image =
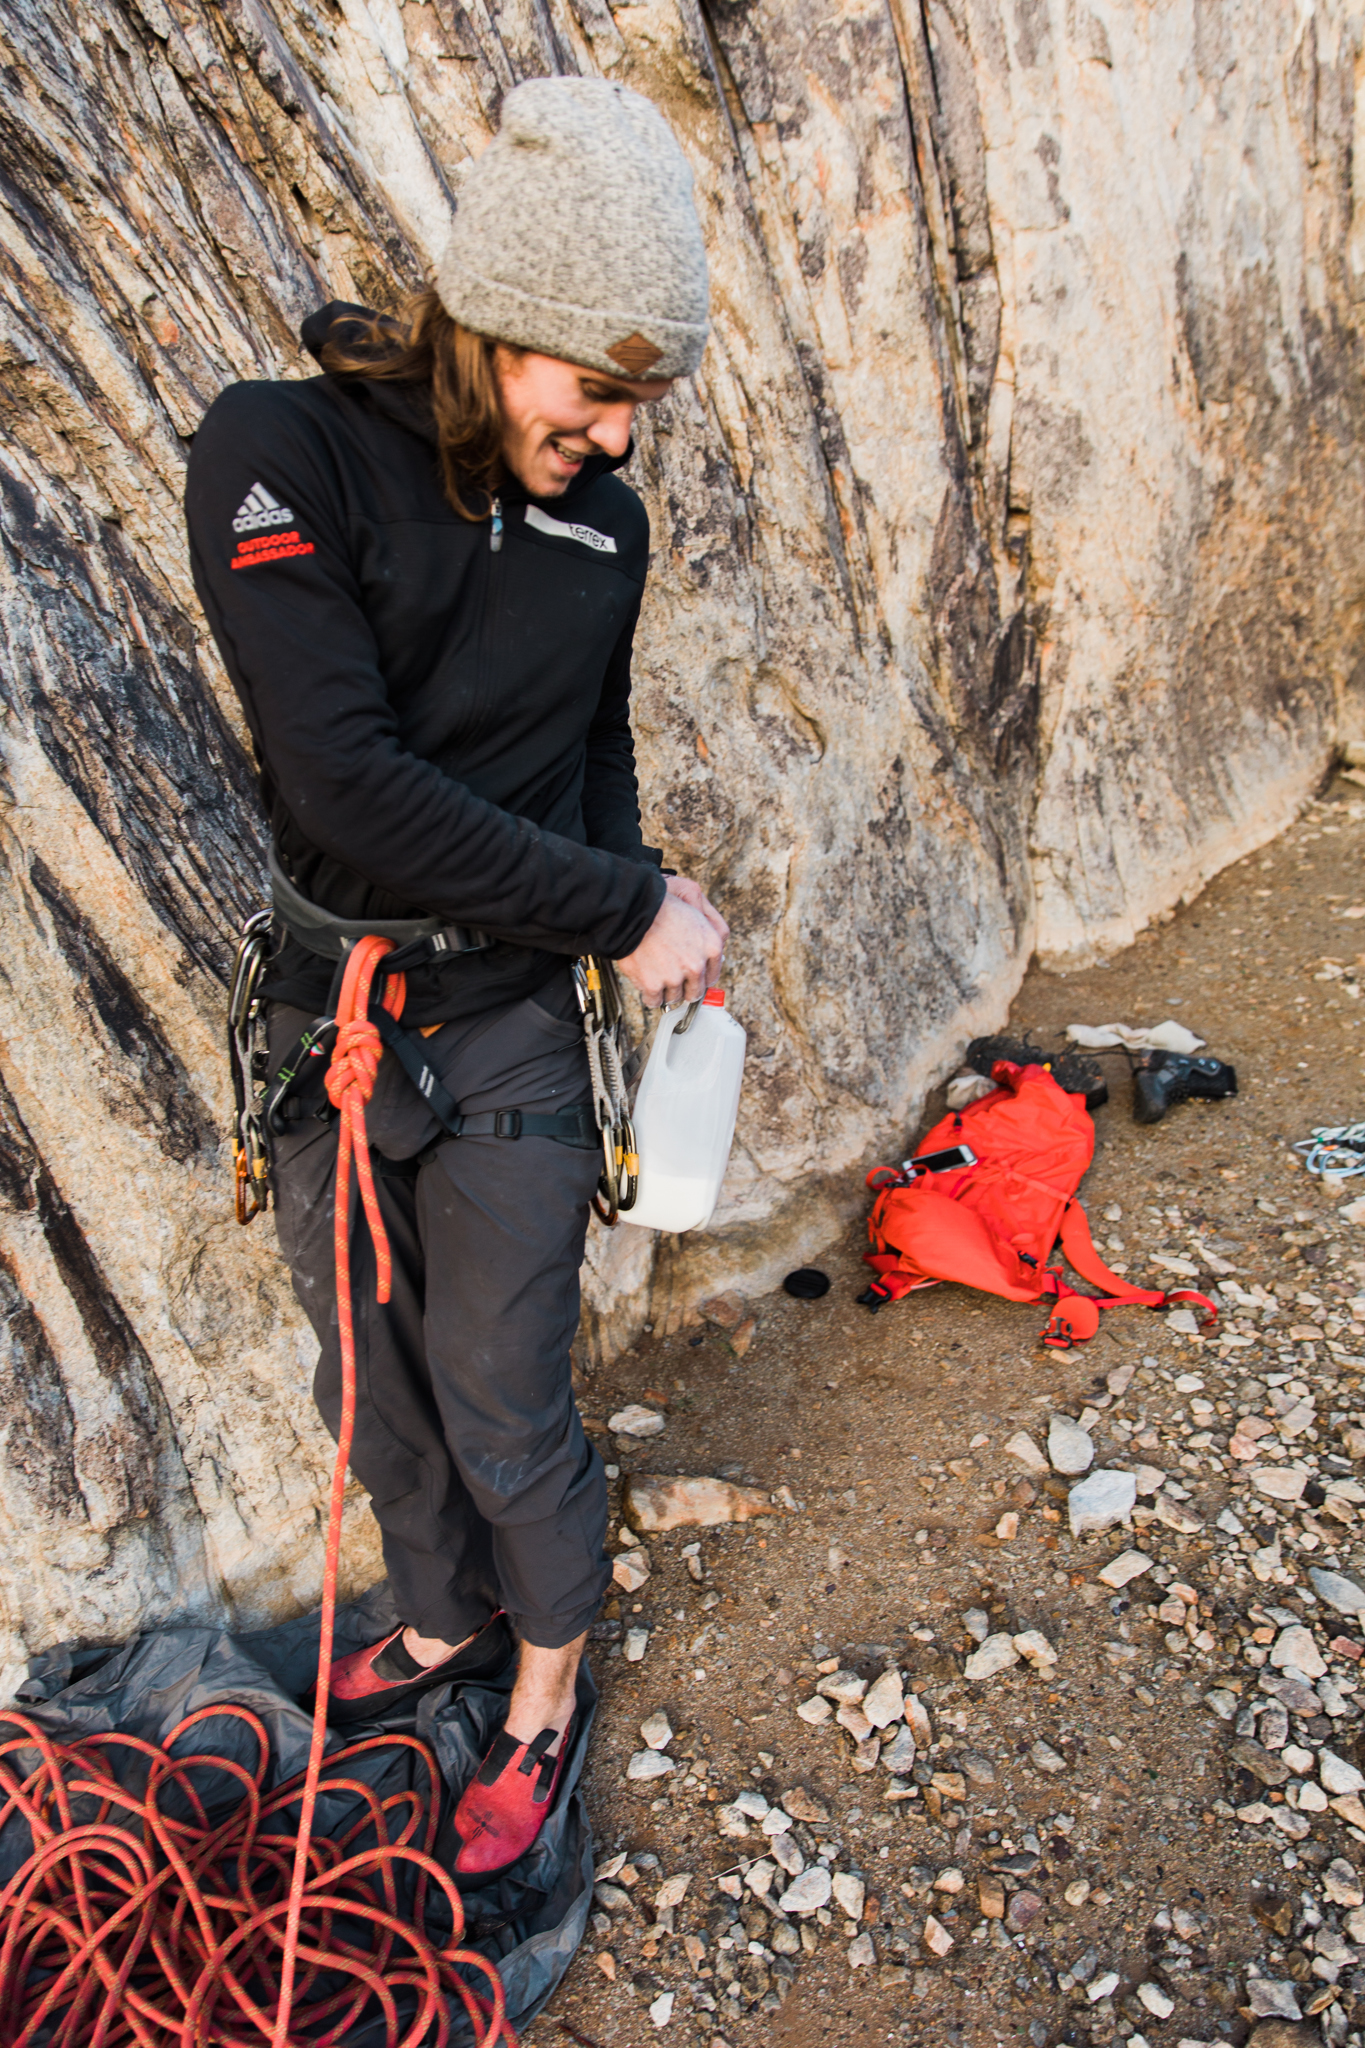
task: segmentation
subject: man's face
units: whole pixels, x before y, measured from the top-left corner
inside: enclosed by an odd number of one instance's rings
[[[629,442],[637,405],[660,399],[670,388],[671,380],[625,380],[537,353],[518,354],[499,345],[494,360],[505,424],[503,447],[504,461],[533,497],[554,497],[566,490],[587,457],[596,454],[623,455]]]

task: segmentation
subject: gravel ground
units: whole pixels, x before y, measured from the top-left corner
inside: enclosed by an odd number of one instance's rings
[[[1207,1341],[1140,1307],[1112,1311],[1091,1343],[1062,1353],[1038,1343],[1046,1313],[944,1287],[868,1314],[861,1228],[821,1258],[834,1286],[815,1304],[775,1296],[743,1306],[740,1324],[657,1332],[583,1388],[582,1408],[620,1473],[712,1474],[765,1490],[769,1511],[741,1525],[644,1536],[614,1524],[613,1542],[636,1552],[592,1648],[604,1699],[586,1787],[599,1845],[598,1908],[571,1974],[528,2038],[543,2044],[917,2042],[976,2048],[998,2043],[1359,2043],[1365,2036],[1365,1754],[1357,1676],[1365,1582],[1365,1226],[1346,1214],[1363,1180],[1326,1191],[1291,1148],[1314,1127],[1365,1116],[1358,967],[1365,969],[1365,800],[1342,778],[1280,842],[1223,874],[1195,903],[1106,966],[1066,976],[1030,974],[1010,1019],[1050,1047],[1066,1022],[1186,1022],[1239,1071],[1236,1100],[1175,1106],[1158,1127],[1134,1126],[1124,1060],[1109,1058],[1112,1091],[1082,1193],[1098,1244],[1140,1284],[1221,1290],[1220,1332]],[[1068,1497],[1081,1463],[1136,1475],[1127,1523],[1073,1536]],[[611,1417],[633,1402],[665,1419],[652,1438],[611,1432]]]

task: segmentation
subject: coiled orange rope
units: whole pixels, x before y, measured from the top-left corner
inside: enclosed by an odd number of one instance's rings
[[[382,2021],[384,2048],[445,2048],[456,2001],[464,2006],[477,2048],[516,2048],[497,1969],[478,1952],[460,1947],[465,1921],[459,1892],[433,1856],[442,1779],[428,1747],[396,1733],[360,1741],[324,1759],[344,1486],[355,1417],[355,1352],[349,1253],[351,1162],[375,1246],[380,1302],[390,1295],[390,1256],[371,1174],[364,1119],[383,1047],[368,1014],[373,973],[390,942],[370,936],[353,948],[344,977],[328,1092],[341,1114],[334,1229],[343,1393],[327,1538],[315,1713],[307,1769],[265,1797],[270,1742],[260,1718],[243,1706],[216,1703],[183,1719],[162,1747],[115,1732],[60,1745],[21,1712],[0,1713],[0,1830],[26,1824],[33,1851],[0,1895],[0,2042],[7,2048],[167,2048],[263,2048],[337,2048],[360,2027]],[[345,1767],[374,1751],[410,1752],[426,1774],[426,1794],[407,1789],[383,1799]],[[225,1718],[242,1724],[254,1740],[254,1765],[194,1745],[194,1730]],[[336,1794],[363,1816],[341,1837],[314,1837],[318,1800]],[[443,1900],[451,1931],[444,1942],[426,1932],[433,1886]],[[402,976],[392,976],[384,1006],[399,1016],[405,993]],[[226,1790],[237,1797],[228,1818],[209,1820]]]

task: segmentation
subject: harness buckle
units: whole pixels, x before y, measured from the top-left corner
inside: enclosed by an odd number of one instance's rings
[[[522,1115],[518,1109],[496,1111],[494,1117],[494,1135],[500,1139],[518,1139],[522,1134]]]

